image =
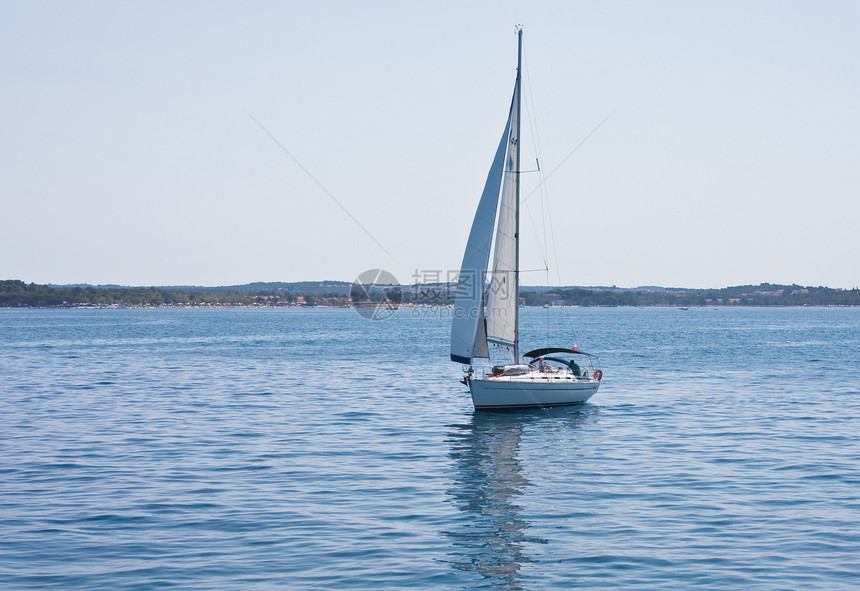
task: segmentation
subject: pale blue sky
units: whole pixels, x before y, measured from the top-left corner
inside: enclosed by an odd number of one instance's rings
[[[766,281],[847,287],[860,286],[860,59],[860,2],[433,2],[2,2],[0,6],[0,201],[0,277],[54,283],[207,284],[324,279],[351,280],[366,268],[385,267],[406,283],[415,270],[457,269],[471,221],[506,116],[516,60],[514,24],[522,23],[530,89],[545,170],[551,170],[609,114],[613,115],[546,183],[560,265],[553,261],[552,283],[713,287]],[[540,230],[541,199],[532,199],[523,219],[523,268],[543,267],[530,215]],[[257,118],[393,256],[389,256],[254,123]],[[524,283],[544,283],[544,273],[524,277]],[[525,120],[524,143],[532,136]]]

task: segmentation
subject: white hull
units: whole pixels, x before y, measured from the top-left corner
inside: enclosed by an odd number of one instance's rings
[[[488,378],[473,378],[469,383],[472,398],[476,410],[493,410],[571,405],[585,402],[597,392],[600,382],[595,379],[582,379],[566,376],[549,376],[541,373],[532,372],[523,376]]]

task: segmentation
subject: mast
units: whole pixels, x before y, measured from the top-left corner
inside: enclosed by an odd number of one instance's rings
[[[515,206],[515,234],[516,250],[514,280],[515,313],[514,318],[514,363],[520,363],[519,353],[519,244],[520,208],[520,151],[519,146],[516,152],[515,173],[516,193]],[[517,114],[516,123],[516,132],[517,144],[520,140],[521,114],[521,81],[522,59],[522,25],[517,25],[518,45],[517,75],[516,86],[516,110]]]

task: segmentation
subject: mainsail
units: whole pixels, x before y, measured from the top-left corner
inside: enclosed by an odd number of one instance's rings
[[[517,331],[518,279],[517,275],[518,255],[517,238],[518,226],[518,194],[519,138],[518,103],[520,99],[520,85],[518,76],[513,98],[514,106],[510,119],[507,151],[498,217],[494,251],[494,262],[487,299],[486,313],[487,323],[487,338],[489,342],[509,348],[513,361],[517,363]]]

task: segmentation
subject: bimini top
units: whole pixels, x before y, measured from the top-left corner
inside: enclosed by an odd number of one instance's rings
[[[531,358],[535,358],[555,353],[562,353],[583,355],[596,358],[597,356],[577,350],[564,348],[540,348],[542,349],[537,349],[524,354],[524,357]]]

